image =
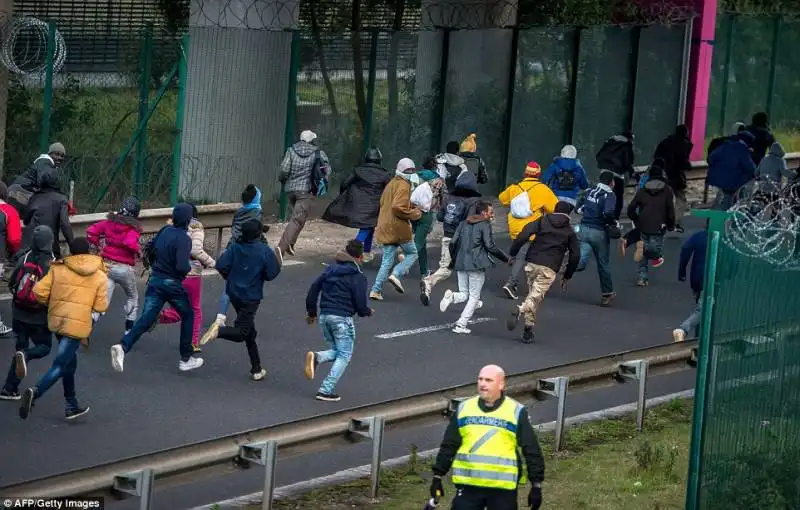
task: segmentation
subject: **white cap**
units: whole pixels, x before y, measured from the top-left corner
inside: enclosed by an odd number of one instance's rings
[[[305,142],[310,143],[316,139],[317,135],[312,131],[308,130],[304,130],[300,135],[300,139]]]
[[[396,172],[405,172],[410,169],[413,170],[415,169],[415,165],[413,161],[409,158],[402,158],[398,163],[396,167]]]
[[[572,145],[565,145],[562,149],[560,154],[562,158],[571,159],[576,159],[577,155],[577,149]]]

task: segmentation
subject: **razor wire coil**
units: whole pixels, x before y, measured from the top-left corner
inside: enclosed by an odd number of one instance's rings
[[[49,32],[49,24],[34,17],[13,18],[5,28],[0,46],[0,62],[11,72],[18,75],[35,75],[45,73],[47,66],[47,55]],[[67,54],[66,43],[60,31],[55,30],[55,44],[53,60],[53,74],[59,73],[65,62]],[[21,43],[23,46],[20,52],[18,47]]]

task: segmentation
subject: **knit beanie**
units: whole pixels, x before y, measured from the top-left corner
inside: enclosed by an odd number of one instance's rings
[[[524,178],[539,178],[541,175],[541,167],[537,162],[533,161],[529,161],[526,165],[524,172]]]
[[[463,152],[468,152],[473,153],[477,152],[476,134],[474,133],[467,136],[462,142],[460,146],[460,152],[465,153]]]
[[[123,201],[120,207],[119,215],[135,218],[138,218],[140,211],[140,204],[138,200],[135,196],[127,196]]]
[[[576,159],[577,155],[577,150],[575,146],[571,145],[565,145],[562,149],[560,155],[562,158],[569,159]]]

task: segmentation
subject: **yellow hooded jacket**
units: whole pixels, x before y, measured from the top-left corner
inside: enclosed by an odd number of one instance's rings
[[[531,210],[534,214],[527,218],[514,218],[509,211],[508,220],[509,234],[512,240],[516,239],[526,225],[538,219],[545,213],[553,213],[558,200],[550,188],[537,179],[529,177],[518,183],[512,184],[499,194],[498,198],[502,205],[508,207],[513,199],[518,195],[524,191],[528,193]]]
[[[101,258],[97,255],[81,254],[66,257],[65,260],[53,262],[44,278],[35,285],[33,291],[40,303],[48,305],[48,328],[55,334],[80,340],[86,346],[92,329],[92,311],[100,313],[106,312],[109,304],[107,289],[107,269]]]

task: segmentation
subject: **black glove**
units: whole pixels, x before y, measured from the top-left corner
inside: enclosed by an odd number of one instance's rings
[[[444,496],[444,491],[442,481],[440,477],[434,476],[431,483],[430,489],[430,493],[431,497],[437,501]]]
[[[542,494],[541,487],[533,486],[528,496],[528,506],[534,510],[539,510],[542,504]]]

